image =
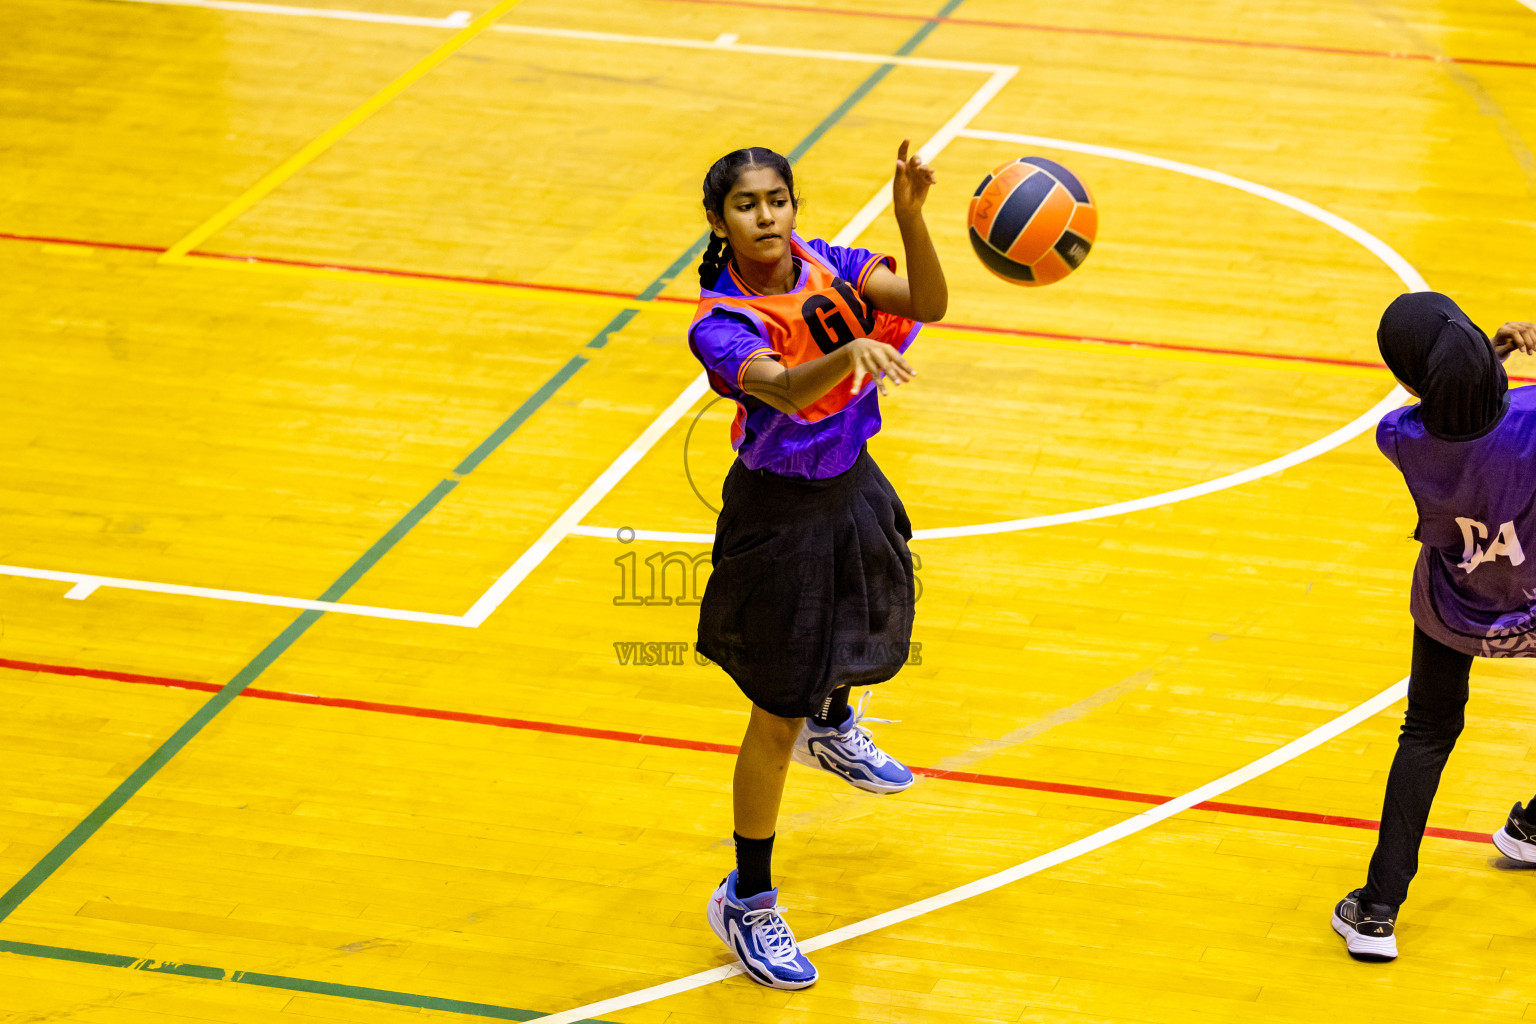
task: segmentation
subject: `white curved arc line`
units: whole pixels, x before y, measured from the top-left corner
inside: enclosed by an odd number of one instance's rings
[[[1360,705],[1302,737],[1225,776],[1127,820],[1005,870],[802,942],[801,949],[810,952],[897,924],[993,890],[1133,835],[1248,781],[1332,739],[1405,696],[1408,679],[1403,679]],[[1173,503],[1235,486],[1304,462],[1353,439],[1407,396],[1396,386],[1384,399],[1345,426],[1289,454],[1225,477],[1158,495],[1078,511],[998,523],[914,532],[914,539],[960,536],[1013,531],[1094,519]],[[1338,230],[1375,254],[1412,290],[1428,290],[1428,284],[1403,257],[1369,232],[1308,202],[1267,187],[1215,171],[1124,150],[1021,134],[964,130],[958,136],[1049,147],[1115,158],[1184,173],[1270,199]],[[572,1024],[708,985],[743,972],[739,965],[729,965],[537,1019],[547,1024]],[[613,528],[577,527],[569,532],[591,536],[617,536]],[[712,535],[664,533],[670,539],[713,540]],[[632,539],[646,538],[652,531],[632,531]]]
[[[1366,431],[1385,414],[1405,401],[1408,397],[1401,387],[1395,387],[1385,398],[1345,426],[1296,450],[1264,463],[1198,484],[1135,499],[1074,511],[977,525],[913,530],[912,540],[941,539],[1022,531],[1087,521],[1135,512],[1192,499],[1244,484],[1301,464],[1344,444]],[[634,534],[630,539],[662,542],[713,544],[714,534],[623,529]],[[619,528],[581,525],[570,529],[572,535],[617,539]]]
[[[1272,188],[1231,175],[1190,164],[1118,148],[1023,134],[967,128],[958,133],[958,137],[1040,146],[1104,157],[1172,171],[1220,184],[1272,201],[1329,226],[1360,244],[1393,270],[1411,291],[1427,291],[1429,286],[1415,268],[1403,257],[1379,238],[1355,224],[1310,202]]]
[[[1406,677],[1361,704],[1299,738],[1230,773],[1142,813],[1056,849],[996,873],[800,942],[801,951],[812,952],[922,916],[996,889],[1071,860],[1135,834],[1239,786],[1323,744],[1405,697],[1408,683]],[[533,1019],[543,1024],[573,1024],[689,991],[744,972],[738,964],[720,967],[594,1003]]]
[[[1183,501],[1239,486],[1301,464],[1344,444],[1366,431],[1390,410],[1402,404],[1408,397],[1401,387],[1395,387],[1386,397],[1354,420],[1326,436],[1270,461],[1205,482],[1135,499],[1074,511],[977,525],[913,530],[912,540],[942,539],[1022,531],[1081,522],[1136,512]],[[626,527],[634,535],[630,539],[662,542],[713,544],[714,534],[665,531],[632,530]],[[569,530],[572,535],[617,539],[619,528],[581,525]]]
[[[1076,511],[966,526],[914,530],[913,540],[941,539],[1012,532],[1087,521],[1159,507],[1238,486],[1300,464],[1352,440],[1409,397],[1400,387],[1395,387],[1381,401],[1347,425],[1286,455],[1223,477],[1150,496]],[[964,128],[956,130],[951,137],[1004,142],[1078,152],[1167,170],[1217,183],[1269,200],[1326,225],[1358,243],[1387,265],[1411,291],[1429,291],[1428,283],[1407,260],[1379,238],[1355,224],[1312,203],[1264,185],[1207,168],[1119,148],[1024,134]],[[713,534],[661,531],[633,530],[633,539],[681,543],[713,543]],[[617,538],[617,527],[577,526],[569,531],[573,535]]]
[[[1385,398],[1345,426],[1292,452],[1261,464],[1205,482],[1154,495],[1087,509],[994,523],[913,531],[913,539],[936,539],[1012,532],[1080,522],[1139,511],[1179,502],[1238,486],[1282,471],[1307,461],[1342,445],[1369,429],[1385,414],[1403,403],[1409,397],[1401,387],[1395,387]]]

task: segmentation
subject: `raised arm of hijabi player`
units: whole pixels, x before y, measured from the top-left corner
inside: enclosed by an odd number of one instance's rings
[[[1517,349],[1527,355],[1536,354],[1536,325],[1528,322],[1511,322],[1503,324],[1495,333],[1492,340],[1496,355],[1502,362]]]

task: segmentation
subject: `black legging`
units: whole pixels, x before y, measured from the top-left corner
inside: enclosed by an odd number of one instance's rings
[[[1362,900],[1399,906],[1406,900],[1408,888],[1417,870],[1419,848],[1444,766],[1464,726],[1464,711],[1469,695],[1468,680],[1473,657],[1454,650],[1429,637],[1415,626],[1407,711],[1387,784],[1378,843],[1371,861]]]

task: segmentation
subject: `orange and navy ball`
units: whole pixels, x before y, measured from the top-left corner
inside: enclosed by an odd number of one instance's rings
[[[1082,264],[1096,237],[1098,214],[1091,195],[1080,179],[1060,164],[1046,158],[1031,156],[1011,161],[995,169],[978,186],[968,211],[969,238],[982,263],[994,274],[1008,282],[1026,286],[1041,286],[1061,280]]]

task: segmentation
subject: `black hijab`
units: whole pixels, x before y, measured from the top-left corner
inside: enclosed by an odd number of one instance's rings
[[[1449,297],[1434,291],[1401,294],[1385,309],[1378,331],[1378,344],[1383,359],[1394,375],[1420,395],[1422,419],[1428,432],[1445,441],[1472,440],[1485,434],[1501,417],[1507,401],[1507,377],[1487,337]]]

